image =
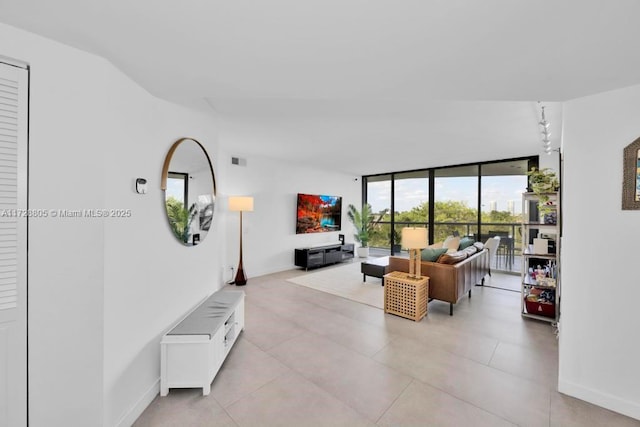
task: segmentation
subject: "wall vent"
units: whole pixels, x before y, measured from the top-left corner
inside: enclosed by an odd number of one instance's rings
[[[245,159],[237,157],[231,157],[231,164],[233,165],[242,166],[246,166],[247,163]]]

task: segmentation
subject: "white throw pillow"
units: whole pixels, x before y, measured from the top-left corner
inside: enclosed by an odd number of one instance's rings
[[[430,245],[429,244],[428,248],[438,249],[443,248],[443,242],[437,242]]]
[[[454,249],[454,251],[457,251],[459,247],[460,241],[460,237],[448,236],[443,243],[442,247],[451,250],[449,249]]]

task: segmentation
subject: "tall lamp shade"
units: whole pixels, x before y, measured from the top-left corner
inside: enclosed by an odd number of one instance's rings
[[[409,249],[410,261],[410,269],[409,274],[415,278],[421,276],[421,269],[420,250],[427,247],[427,229],[418,227],[406,227],[402,229],[401,237],[402,241],[402,246]]]
[[[248,282],[243,267],[243,240],[242,236],[243,232],[243,227],[242,222],[243,216],[243,212],[252,212],[254,208],[254,202],[253,197],[247,196],[229,196],[228,202],[229,210],[240,212],[240,231],[239,262],[235,278],[232,283],[238,286],[244,286]]]
[[[249,212],[253,211],[254,207],[254,202],[253,197],[247,196],[229,196],[229,210],[232,211]]]

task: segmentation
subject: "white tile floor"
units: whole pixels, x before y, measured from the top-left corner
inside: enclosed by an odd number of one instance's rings
[[[391,426],[640,426],[640,422],[557,393],[557,341],[549,324],[521,318],[519,293],[492,288],[474,287],[471,299],[464,298],[456,305],[453,318],[448,315],[448,303],[430,302],[428,316],[419,323],[385,314],[382,310],[286,282],[286,278],[301,275],[300,269],[250,279],[246,287],[246,327],[213,383],[211,395],[203,397],[199,389],[172,389],[167,397],[157,397],[136,422],[135,426],[351,426],[368,425]],[[486,283],[495,286],[510,286],[504,282],[519,281],[518,276],[494,274]]]

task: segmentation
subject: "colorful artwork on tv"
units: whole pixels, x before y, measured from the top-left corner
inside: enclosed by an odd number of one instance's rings
[[[296,233],[299,234],[325,232],[339,231],[341,228],[342,197],[338,196],[319,195],[303,194],[299,193],[297,197],[297,212]]]

